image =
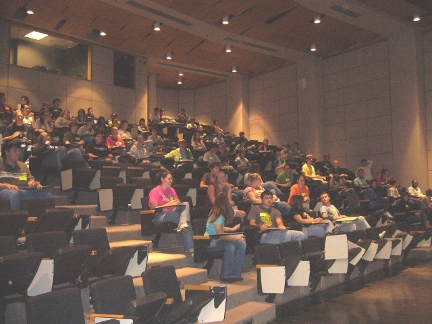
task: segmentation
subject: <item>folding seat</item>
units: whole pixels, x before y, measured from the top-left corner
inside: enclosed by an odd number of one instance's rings
[[[325,251],[324,256],[325,257],[327,270],[329,274],[341,273],[345,274],[348,270],[348,263],[349,261],[348,256],[348,242],[346,234],[340,234],[338,235],[328,235],[322,238],[324,251]]]
[[[101,170],[101,178],[104,177],[104,178],[107,177],[111,178],[115,177],[119,177],[119,176],[121,169],[119,166],[103,166]]]
[[[185,300],[183,301],[180,291],[178,279],[173,266],[163,266],[159,267],[154,267],[143,272],[142,277],[144,285],[144,290],[146,295],[161,292],[165,293],[167,297],[173,299],[173,303],[164,315],[163,323],[170,324],[183,322],[188,323],[198,322],[201,323],[223,321],[225,316],[226,304],[226,286],[217,286],[213,287],[205,285],[193,286],[195,285],[185,285]]]
[[[187,196],[188,193],[190,188],[189,185],[181,184],[174,184],[173,187],[176,192],[178,196]]]
[[[37,217],[43,214],[46,210],[51,208],[55,208],[55,199],[53,198],[23,198],[20,202],[20,210],[25,210],[29,212],[29,216],[33,217]]]
[[[197,179],[195,180],[201,181],[202,178],[205,173],[209,172],[208,169],[204,168],[201,168],[199,167],[191,171],[192,175],[192,179]],[[200,161],[196,163],[198,167],[198,163],[199,163],[202,161]]]
[[[68,159],[63,159],[62,162],[62,170],[65,171],[65,170],[85,168],[85,161],[80,161]]]
[[[137,298],[133,281],[131,276],[118,276],[98,281],[90,285],[90,294],[95,314],[91,314],[91,317],[96,318],[100,317],[109,318],[114,315],[122,315],[126,318],[130,318],[134,319],[134,323],[154,323],[156,319],[162,314],[165,303],[167,299],[167,295],[162,292],[151,294],[142,298]]]
[[[70,233],[72,232],[77,222],[73,220],[74,214],[73,209],[69,208],[58,208],[52,208],[45,210],[42,214],[38,216],[37,220],[34,224],[33,231],[26,231],[26,234],[30,233],[45,232],[62,231]]]
[[[61,187],[63,191],[72,189],[74,193],[70,200],[71,204],[76,204],[77,199],[80,191],[86,191],[90,189],[90,186],[94,179],[98,171],[98,170],[94,169],[84,168],[72,168],[61,172]]]
[[[251,201],[247,200],[240,200],[237,205],[238,209],[244,211],[247,216],[252,205]]]
[[[87,162],[92,169],[100,170],[104,167],[108,166],[112,166],[113,165],[113,161],[109,160],[89,160]]]
[[[122,177],[101,177],[100,180],[100,189],[111,189],[118,185],[116,184],[121,184],[124,182]]]
[[[26,246],[28,251],[41,253],[43,257],[53,260],[51,268],[48,264],[45,278],[52,277],[51,286],[45,286],[46,291],[51,291],[52,287],[61,284],[69,283],[74,285],[78,283],[78,280],[83,270],[83,265],[90,255],[92,251],[92,247],[89,245],[85,245],[69,246],[69,241],[65,232],[50,232],[29,234],[26,238]]]
[[[105,228],[92,228],[94,229],[77,230],[73,232],[74,245],[90,245],[93,250],[91,256],[84,265],[84,269],[81,275],[81,280],[85,286],[87,283],[89,278],[96,277],[101,277],[107,275],[124,275],[128,270],[131,259],[135,254],[140,252],[142,247],[131,246],[127,246],[111,249],[109,243],[106,230]],[[145,246],[143,250],[147,257],[147,247]]]
[[[392,243],[391,241],[386,239],[379,236],[379,229],[375,227],[372,227],[365,230],[365,231],[367,238],[372,239],[376,244],[377,242],[378,246],[377,252],[374,257],[374,259],[376,259],[389,260],[391,256],[392,250]]]
[[[231,171],[233,172],[228,172],[227,177],[227,182],[235,186],[237,186],[237,181],[239,174],[239,172],[235,171]]]
[[[20,237],[21,237],[23,230],[27,223],[28,217],[28,211],[2,211],[0,214],[0,236],[14,236],[15,240]]]
[[[199,161],[195,164],[197,164],[197,168],[200,169],[205,169],[206,171],[207,173],[208,171],[207,172],[208,168],[208,162],[206,161],[200,160],[202,161]]]
[[[212,207],[202,206],[193,206],[192,198],[189,196],[179,196],[179,199],[183,202],[188,202],[190,207],[190,217],[191,221],[198,219],[203,218],[207,219],[210,211]]]
[[[7,304],[17,301],[23,301],[27,295],[27,290],[31,284],[39,268],[43,256],[39,253],[16,253],[5,256],[0,256],[0,322],[5,324],[4,314]]]
[[[174,169],[174,159],[170,158],[162,158],[160,162],[162,167],[163,167],[169,171],[172,172]]]
[[[304,259],[310,261],[310,289],[313,293],[318,286],[321,276],[328,274],[327,264],[325,259],[323,243],[321,238],[317,237],[312,237],[305,239],[301,242]]]
[[[207,218],[200,219],[196,219],[192,221],[194,234],[194,263],[201,263],[207,260],[207,264],[203,268],[207,270],[208,275],[212,267],[215,259],[223,259],[224,251],[207,251],[207,249],[210,244],[212,238],[209,236],[204,236],[206,229]]]
[[[10,204],[8,199],[0,198],[0,210],[3,211],[10,210]]]
[[[383,239],[387,240],[389,244],[384,248],[388,249],[390,248],[390,255],[400,255],[402,254],[403,246],[402,238],[396,238],[390,237],[392,236],[388,234],[386,238],[385,235],[388,230],[389,234],[390,234],[393,228],[393,226],[382,226],[380,227],[373,227],[366,230],[367,235],[368,237],[376,242],[381,239]],[[384,251],[380,254],[388,253]]]
[[[145,189],[152,185],[151,180],[150,178],[136,177],[131,177],[130,179],[130,183],[134,184],[140,189]]]
[[[12,236],[0,236],[0,257],[18,253],[16,237]]]
[[[128,167],[126,170],[126,183],[131,183],[131,178],[134,177],[142,177],[144,173],[144,169],[140,167]]]
[[[80,290],[76,288],[65,288],[28,298],[26,302],[27,324],[56,324],[60,323],[65,324],[85,324]]]

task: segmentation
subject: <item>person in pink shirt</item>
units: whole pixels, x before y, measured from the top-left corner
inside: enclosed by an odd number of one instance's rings
[[[114,155],[119,155],[125,152],[126,152],[126,148],[125,144],[123,140],[118,134],[118,128],[116,127],[112,127],[111,130],[111,135],[107,137],[106,142],[107,147],[109,148]]]
[[[156,211],[155,217],[153,222],[156,225],[170,222],[178,224],[177,231],[182,233],[183,235],[184,248],[186,253],[193,253],[194,251],[192,225],[191,227],[190,219],[189,204],[186,202],[182,203],[178,197],[175,189],[171,187],[173,178],[171,172],[164,170],[157,173],[155,178],[158,186],[151,190],[149,194],[149,202],[148,204],[150,209],[154,209],[158,207],[165,207]]]

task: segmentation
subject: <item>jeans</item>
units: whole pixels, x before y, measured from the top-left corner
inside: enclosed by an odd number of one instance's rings
[[[285,202],[280,201],[272,204],[272,206],[278,210],[281,214],[288,213],[290,209],[290,208],[289,204]]]
[[[188,231],[182,233],[183,237],[184,247],[185,251],[188,251],[194,248],[193,239],[193,233],[192,226],[190,221],[190,217],[189,204],[183,201],[182,206],[177,207],[173,210],[169,211],[164,211],[160,212],[155,215],[154,224],[156,225],[169,222],[176,223],[180,226],[181,224],[187,223],[189,227]]]
[[[52,196],[51,192],[45,189],[35,190],[37,189],[31,190],[23,190],[19,189],[19,190],[4,189],[0,191],[0,198],[4,198],[9,200],[10,202],[10,206],[11,210],[20,210],[20,200],[23,198],[51,198]]]
[[[370,226],[367,222],[363,216],[359,216],[355,221],[351,222],[344,223],[340,223],[337,225],[336,225],[341,231],[346,233],[348,232],[352,232],[352,231],[361,229],[365,230],[368,228],[370,228]]]
[[[277,230],[272,230],[267,233],[264,233],[261,238],[260,241],[261,244],[279,244],[284,242],[293,241],[298,241],[300,244],[302,240],[306,238],[304,233],[300,231],[290,230],[283,230],[275,231]]]
[[[313,224],[308,227],[303,226],[302,230],[306,237],[307,238],[312,236],[323,237],[329,232],[330,232],[334,229],[334,225],[333,224],[330,220],[327,219],[322,221],[322,223],[317,224]]]
[[[62,163],[60,162],[64,159],[74,160],[81,161],[85,161],[79,149],[77,148],[70,149],[69,151],[64,147],[59,147],[53,152],[49,154],[43,158],[43,165],[49,167],[60,169],[62,168]],[[85,167],[89,168],[91,167],[86,163]]]
[[[220,239],[218,240],[212,240],[209,247],[206,249],[209,251],[225,251],[224,254],[221,272],[221,277],[226,279],[231,278],[240,278],[242,271],[246,248],[246,242],[242,240],[238,239],[234,239],[228,240]]]
[[[275,195],[283,195],[283,192],[279,189],[275,183],[271,181],[267,181],[267,182],[261,184],[261,185],[264,189],[269,191],[273,190]]]

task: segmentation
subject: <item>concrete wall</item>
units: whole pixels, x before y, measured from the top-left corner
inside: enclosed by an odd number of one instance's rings
[[[425,115],[427,131],[427,142],[428,164],[427,168],[428,172],[429,186],[432,187],[432,33],[430,32],[424,36],[424,76],[426,107],[426,113]]]
[[[102,115],[109,119],[110,114],[115,111],[121,119],[126,119],[132,122],[138,122],[139,118],[147,116],[148,89],[147,80],[147,61],[142,58],[136,58],[135,65],[136,89],[129,89],[113,85],[113,51],[99,46],[92,46],[92,76],[91,81],[82,80],[71,77],[40,72],[27,68],[9,65],[9,51],[0,51],[0,92],[6,92],[8,103],[14,107],[18,104],[22,95],[28,95],[33,109],[38,109],[42,107],[42,102],[47,101],[51,103],[53,99],[58,98],[62,101],[61,108],[70,110],[75,117],[79,108],[93,107],[96,116]],[[9,38],[9,24],[0,20],[0,48],[8,48]]]

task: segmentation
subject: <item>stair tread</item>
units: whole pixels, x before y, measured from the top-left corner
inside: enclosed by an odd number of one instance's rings
[[[276,318],[276,309],[274,304],[269,303],[265,303],[253,301],[249,301],[229,310],[226,311],[225,319],[222,323],[243,323],[248,320],[256,319],[252,323],[258,322],[255,317],[259,314],[263,312],[268,312],[266,318],[261,318],[259,323],[268,323]],[[265,320],[265,322],[262,321]]]

